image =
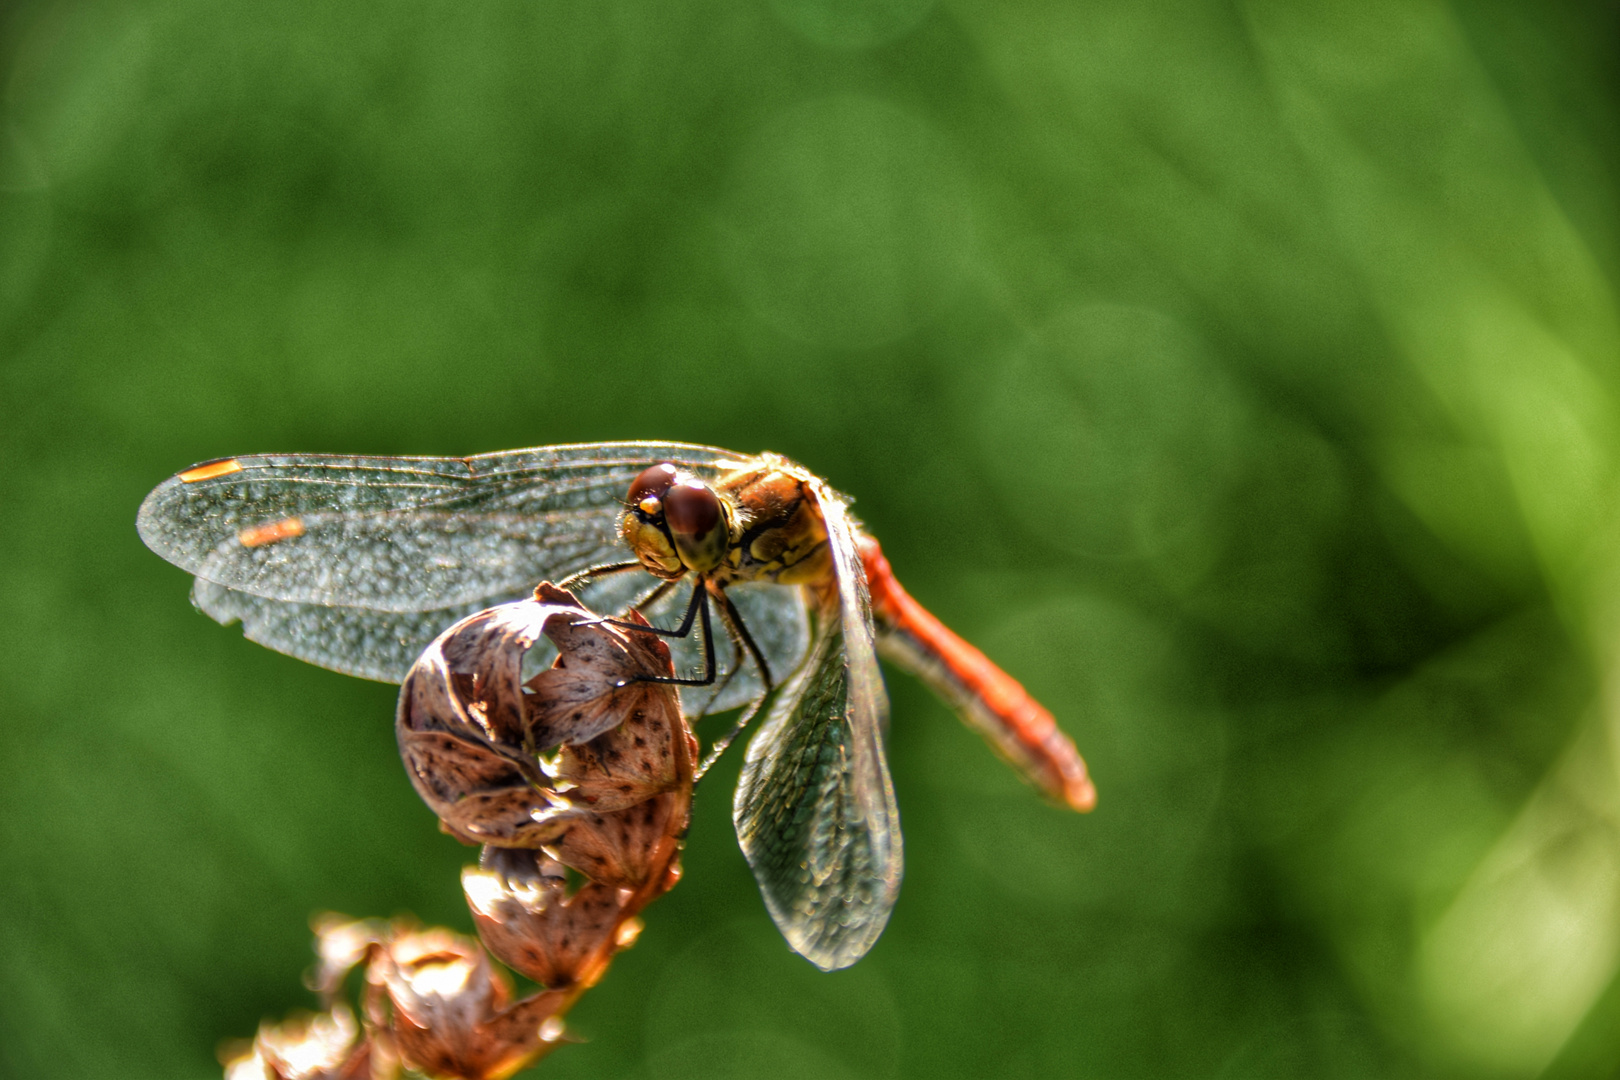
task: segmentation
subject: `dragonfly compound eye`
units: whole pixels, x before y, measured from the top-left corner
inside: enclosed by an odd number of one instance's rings
[[[689,569],[702,573],[714,569],[723,559],[729,540],[727,524],[719,497],[707,485],[695,480],[686,480],[669,487],[662,499],[666,525],[683,562]]]
[[[674,465],[667,463],[662,463],[648,468],[638,475],[631,485],[627,497],[628,506],[637,507],[652,517],[660,511],[660,501],[679,475]]]

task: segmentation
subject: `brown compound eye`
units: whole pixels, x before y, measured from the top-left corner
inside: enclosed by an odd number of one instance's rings
[[[648,468],[638,475],[630,486],[627,501],[630,506],[640,507],[649,514],[654,514],[658,511],[656,504],[650,509],[642,505],[650,500],[655,503],[662,499],[677,477],[677,470],[672,464],[662,463]]]
[[[682,537],[705,537],[715,530],[721,516],[720,500],[711,489],[699,481],[689,480],[668,488],[662,497],[665,520],[672,534]]]

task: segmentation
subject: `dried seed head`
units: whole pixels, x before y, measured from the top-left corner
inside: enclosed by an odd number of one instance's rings
[[[354,1017],[346,1006],[340,1005],[325,1013],[296,1015],[278,1025],[264,1024],[246,1052],[226,1061],[226,1080],[373,1080],[373,1059],[369,1040],[356,1044],[358,1030]]]
[[[331,1010],[318,1017],[263,1028],[254,1044],[230,1062],[230,1080],[393,1080],[400,1067],[442,1079],[501,1080],[536,1060],[564,1038],[563,1014],[641,929],[635,913],[677,881],[680,841],[687,827],[697,747],[672,686],[645,679],[673,674],[668,648],[654,636],[599,622],[568,593],[543,584],[532,599],[483,611],[452,626],[417,660],[402,689],[395,730],[412,783],[451,834],[484,846],[480,867],[464,872],[464,887],[480,934],[493,954],[547,988],[513,1004],[509,983],[475,942],[444,930],[329,915],[315,921],[320,962],[308,979]],[[559,647],[556,665],[522,685],[522,658],[544,633]],[[359,965],[366,971],[361,1038],[343,999],[345,981]],[[590,879],[570,892],[565,865]]]
[[[569,895],[562,865],[539,851],[485,848],[479,866],[463,869],[462,884],[480,936],[495,957],[541,985],[558,990],[591,985],[600,977],[618,946],[618,928],[633,915],[634,890],[591,882]]]
[[[558,745],[572,746],[585,743],[616,727],[638,711],[679,711],[678,697],[670,685],[641,681],[644,676],[670,676],[674,672],[668,647],[655,635],[631,631],[598,622],[585,621],[589,616],[566,614],[546,619],[545,632],[559,650],[555,665],[527,683],[533,694],[527,699],[529,732],[533,748],[542,751]],[[536,595],[556,601],[572,595],[543,584]],[[638,613],[631,612],[627,621],[645,624]]]
[[[413,666],[403,685],[395,723],[401,755],[414,787],[451,833],[471,842],[534,843],[535,812],[553,809],[554,801],[545,790],[550,785],[533,756],[525,752],[523,691],[520,680],[522,656],[539,638],[546,618],[564,609],[528,600],[485,610],[457,623],[434,641]]]
[[[374,958],[367,977],[385,990],[392,1007],[391,1034],[405,1065],[431,1076],[479,1080],[501,1080],[529,1064],[558,1041],[562,1031],[556,1014],[563,1005],[563,995],[543,992],[510,1006],[510,984],[493,968],[476,942],[441,929],[398,933]]]
[[[390,938],[394,928],[382,920],[352,920],[337,913],[325,913],[312,920],[312,928],[316,935],[315,949],[319,959],[316,967],[306,978],[307,985],[321,996],[323,1002],[329,1005],[341,994],[343,982],[351,970],[368,959],[373,950]]]
[[[536,848],[561,836],[577,806],[624,807],[681,784],[690,773],[690,740],[673,687],[639,680],[641,676],[672,673],[668,650],[657,638],[597,622],[568,593],[543,584],[534,599],[498,606],[460,621],[438,638],[412,667],[402,688],[396,728],[401,754],[414,786],[450,833],[470,843]],[[556,665],[531,680],[527,691],[519,681],[523,657],[544,632],[560,649]],[[536,752],[561,744],[544,768]],[[622,736],[618,729],[634,720],[634,732]],[[588,749],[573,746],[596,739]]]
[[[690,787],[661,794],[624,809],[605,814],[583,813],[566,831],[545,849],[563,864],[606,886],[638,888],[663,876],[674,861],[689,820]],[[668,886],[656,889],[648,900],[662,893]]]
[[[649,696],[640,706],[629,710],[620,724],[588,742],[559,749],[545,767],[559,790],[564,792],[573,805],[604,813],[631,807],[661,793],[690,787],[699,746],[680,712],[675,695]]]

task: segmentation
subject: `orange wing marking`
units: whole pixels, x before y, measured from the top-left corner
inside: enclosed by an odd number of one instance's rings
[[[254,548],[303,535],[305,530],[301,517],[291,517],[285,519],[245,529],[238,533],[238,540],[245,547]]]
[[[233,458],[211,462],[194,467],[178,474],[178,479],[185,483],[192,483],[242,471],[242,467],[239,461]]]
[[[1051,797],[1082,813],[1095,807],[1097,795],[1083,760],[1070,739],[1058,728],[1052,714],[1031,697],[1023,686],[940,622],[901,587],[875,539],[861,537],[861,552],[874,615],[879,622],[909,636],[930,661],[944,668],[963,693],[987,712],[982,732],[990,742]]]

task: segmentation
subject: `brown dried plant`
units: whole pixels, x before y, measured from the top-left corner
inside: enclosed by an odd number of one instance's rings
[[[697,747],[672,686],[645,679],[674,674],[669,651],[660,639],[600,622],[568,592],[543,583],[532,598],[479,612],[446,630],[419,658],[402,686],[396,726],[401,755],[413,784],[451,836],[482,847],[478,865],[463,870],[463,886],[482,945],[444,929],[326,915],[315,923],[320,963],[310,979],[326,1011],[263,1026],[252,1043],[226,1053],[228,1080],[385,1080],[406,1072],[456,1080],[499,1080],[536,1061],[565,1039],[564,1015],[640,931],[639,911],[678,881],[680,845],[688,824]],[[523,658],[544,634],[559,652],[554,666],[523,682]],[[484,950],[541,987],[515,1002],[510,981],[489,962]],[[345,980],[357,966],[365,971],[359,1022],[344,998]],[[569,869],[583,882],[570,889]]]

